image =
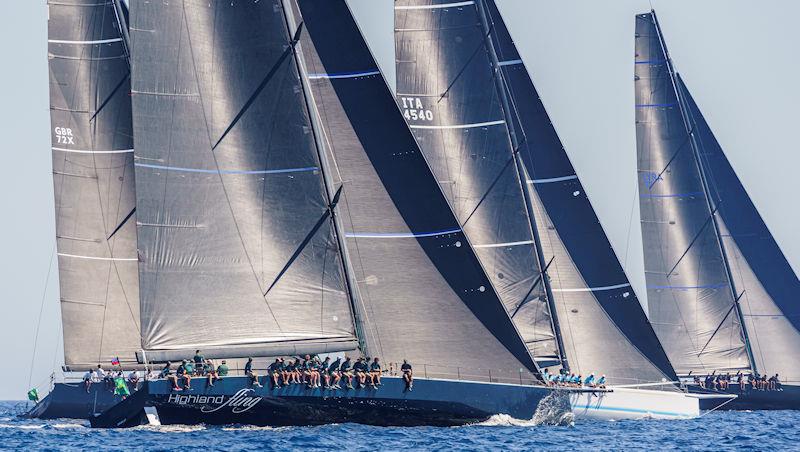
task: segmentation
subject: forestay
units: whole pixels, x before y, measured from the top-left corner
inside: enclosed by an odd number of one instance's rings
[[[782,381],[800,381],[800,281],[776,242],[723,151],[679,74],[677,80],[679,89],[700,149],[701,162],[709,181],[710,196],[718,209],[718,224],[733,278],[734,286],[742,295],[739,302],[758,372],[771,375],[778,373]]]
[[[344,0],[300,0],[290,29],[296,30],[302,16],[303,26],[301,50],[314,107],[319,117],[320,140],[325,146],[335,184],[343,190],[337,209],[342,220],[363,317],[364,340],[368,353],[392,363],[407,359],[429,375],[512,382],[528,381],[536,367],[468,240],[461,228],[393,98]]]
[[[561,358],[553,328],[531,228],[501,101],[494,84],[491,59],[477,10],[472,2],[432,2],[425,0],[401,0],[394,3],[397,82],[397,101],[462,227],[471,242],[529,350],[540,363],[559,363]]]
[[[497,59],[496,64],[506,86],[513,132],[519,148],[519,154],[541,244],[544,261],[550,263],[547,270],[564,347],[571,371],[585,375],[591,372],[605,374],[616,384],[648,381],[675,380],[675,373],[648,320],[559,138],[494,2],[481,0],[475,4],[484,12]]]
[[[351,350],[357,346],[344,274],[310,122],[280,1],[242,2],[214,2],[189,0],[182,2],[134,2],[132,6],[133,54],[133,107],[137,140],[136,165],[141,271],[142,337],[147,359],[161,360],[185,356],[198,347],[208,356],[257,356]]]
[[[693,129],[684,122],[665,45],[653,13],[636,15],[636,43],[635,76],[637,148],[641,221],[650,318],[676,370],[681,374],[747,370],[751,368],[741,323],[735,304],[735,296],[732,291],[715,225],[713,205],[706,196],[690,133]]]
[[[124,363],[134,361],[134,351],[139,348],[139,318],[135,199],[129,69],[123,31],[126,27],[121,6],[112,1],[74,0],[69,2],[49,1],[48,40],[51,132],[56,231],[65,365],[78,369],[108,362],[117,357]]]

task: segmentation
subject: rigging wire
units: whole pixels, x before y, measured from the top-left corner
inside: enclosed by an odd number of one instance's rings
[[[57,247],[56,246],[56,242],[54,241],[49,262],[49,264],[45,281],[44,288],[40,302],[40,307],[34,335],[34,346],[30,366],[28,378],[28,386],[30,386],[32,380],[36,354],[37,353],[39,332],[42,320],[45,302],[51,274],[56,254]]]

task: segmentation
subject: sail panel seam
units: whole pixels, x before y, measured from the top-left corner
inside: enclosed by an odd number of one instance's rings
[[[505,124],[505,120],[495,120],[486,122],[466,124],[454,125],[413,125],[409,124],[410,129],[465,129],[483,127],[499,125]]]
[[[217,174],[241,174],[245,175],[258,174],[276,174],[300,172],[318,171],[319,167],[310,167],[292,168],[268,170],[217,170],[190,168],[156,165],[151,164],[135,163],[135,166],[155,169],[159,169],[171,171],[192,172],[196,173]]]

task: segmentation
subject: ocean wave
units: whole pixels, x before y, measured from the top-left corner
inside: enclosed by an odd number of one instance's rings
[[[64,423],[62,424],[53,424],[52,426],[53,428],[62,429],[83,429],[87,427],[86,425],[73,423]]]
[[[199,425],[158,425],[160,426],[152,425],[142,425],[131,428],[133,430],[139,430],[163,433],[188,433],[206,430],[206,426],[201,424]]]
[[[0,423],[0,429],[15,429],[30,430],[41,429],[45,427],[45,424],[8,424]]]

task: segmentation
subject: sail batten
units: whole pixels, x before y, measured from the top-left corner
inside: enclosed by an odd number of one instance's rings
[[[125,24],[117,21],[114,2],[101,3],[77,0],[71,3],[49,2],[48,43],[50,86],[51,133],[56,215],[56,233],[65,365],[70,368],[78,369],[108,362],[117,357],[123,362],[133,362],[140,344],[139,325],[137,252],[135,222],[126,222],[126,216],[135,207],[135,189],[133,169],[133,150],[129,73],[122,33]]]

